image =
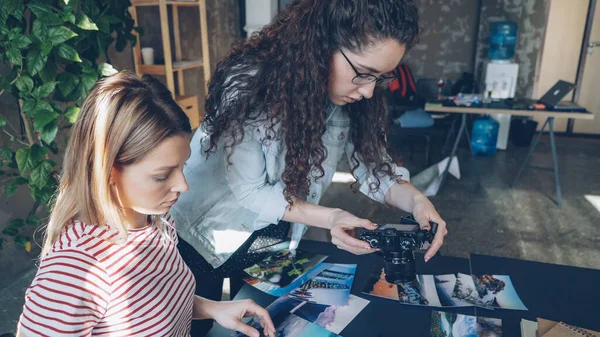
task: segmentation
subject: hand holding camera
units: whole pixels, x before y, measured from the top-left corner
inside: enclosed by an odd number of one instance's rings
[[[416,277],[416,270],[414,256],[414,250],[424,248],[433,241],[438,228],[438,224],[434,222],[430,222],[430,230],[422,230],[417,222],[411,217],[402,217],[399,224],[389,224],[383,225],[375,230],[363,230],[360,235],[359,239],[368,243],[373,249],[379,249],[384,261],[384,271],[386,275],[386,281],[390,283],[396,284],[414,281]]]

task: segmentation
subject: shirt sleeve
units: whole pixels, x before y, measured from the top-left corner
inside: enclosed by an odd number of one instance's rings
[[[397,166],[392,161],[392,169],[398,178],[395,178],[385,175],[379,178],[380,183],[378,191],[371,192],[370,185],[376,182],[376,179],[372,173],[372,170],[367,167],[361,160],[357,160],[359,165],[354,172],[360,185],[360,191],[373,200],[383,203],[385,202],[385,196],[388,190],[396,183],[396,179],[400,179],[409,182],[410,180],[410,173],[406,168]],[[354,146],[350,139],[349,139],[346,145],[345,151],[351,168],[354,167],[355,161],[352,157],[354,150]]]
[[[61,251],[51,252],[43,260],[31,286],[27,290],[25,296],[25,302],[18,326],[21,336],[90,336],[93,329],[104,316],[110,299],[110,284],[107,274],[104,269],[100,268],[96,259],[88,254],[77,249],[72,248]]]
[[[230,160],[231,166],[226,163],[227,177],[229,187],[241,206],[259,215],[254,223],[257,228],[263,228],[270,224],[277,224],[283,217],[288,206],[283,194],[284,186],[281,180],[273,184],[269,183],[266,166],[266,151],[263,150],[263,145],[260,139],[254,135],[253,130],[256,128],[247,128],[242,142],[234,147],[229,158],[225,154],[225,160]]]

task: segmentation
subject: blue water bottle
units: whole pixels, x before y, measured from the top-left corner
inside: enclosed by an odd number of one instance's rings
[[[472,132],[471,148],[473,153],[476,155],[485,156],[491,156],[495,155],[499,128],[499,123],[488,115],[486,115],[474,121]]]
[[[517,40],[517,36],[518,24],[512,21],[500,21],[491,23],[490,32],[490,43],[489,56],[492,61],[505,61],[507,62],[514,57]]]

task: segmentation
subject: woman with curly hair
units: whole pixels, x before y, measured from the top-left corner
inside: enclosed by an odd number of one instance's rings
[[[424,229],[433,221],[439,223],[439,230],[424,259],[429,260],[440,247],[447,232],[444,222],[428,199],[409,183],[408,171],[395,165],[387,154],[385,133],[388,121],[381,86],[394,78],[391,74],[407,50],[416,43],[418,36],[418,9],[412,0],[295,0],[280,12],[272,23],[234,48],[230,55],[219,63],[210,83],[206,104],[206,118],[191,141],[192,153],[184,171],[191,189],[174,207],[173,214],[179,224],[180,252],[203,286],[197,293],[204,297],[220,299],[223,277],[231,277],[233,294],[238,288],[242,269],[260,260],[265,248],[287,236],[290,223],[294,223],[292,250],[304,231],[305,225],[329,229],[335,246],[356,254],[364,254],[374,252],[367,243],[352,237],[348,232],[357,227],[375,229],[376,225],[342,210],[319,206],[319,200],[331,182],[339,160],[346,153],[356,182],[353,186],[373,199],[412,213]],[[209,292],[209,276],[213,278],[214,289]]]

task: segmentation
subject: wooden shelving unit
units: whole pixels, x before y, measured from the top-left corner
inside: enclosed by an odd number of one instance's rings
[[[139,35],[134,31],[138,42],[134,48],[134,64],[136,73],[139,77],[145,74],[166,76],[167,87],[175,96],[178,103],[188,116],[194,129],[200,124],[202,117],[198,108],[198,96],[185,96],[185,89],[183,72],[188,69],[203,68],[206,93],[210,76],[210,61],[207,28],[206,0],[186,1],[148,0],[132,0],[130,11],[137,27],[138,23],[137,14],[137,7],[146,6],[159,6],[161,34],[164,58],[164,64],[145,65],[142,61],[141,52],[141,43]],[[182,60],[182,55],[179,22],[179,7],[197,7],[199,11],[199,18],[202,48],[202,53],[196,60]],[[170,37],[170,30],[168,10],[171,6],[175,55],[173,59]],[[177,72],[177,92],[175,85],[175,76]]]

